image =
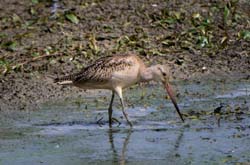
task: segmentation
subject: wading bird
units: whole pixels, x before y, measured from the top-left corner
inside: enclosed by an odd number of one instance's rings
[[[118,55],[103,57],[95,61],[93,64],[88,66],[77,73],[65,76],[60,78],[56,78],[54,82],[55,82],[61,85],[72,85],[84,89],[107,89],[112,91],[111,99],[108,110],[109,120],[109,125],[111,128],[113,119],[112,116],[112,107],[115,94],[119,96],[122,107],[122,111],[125,118],[130,126],[132,126],[132,124],[129,120],[125,109],[122,91],[125,88],[137,83],[141,82],[145,82],[153,80],[155,81],[162,82],[174,105],[182,121],[185,122],[180,112],[174,96],[173,95],[172,89],[169,83],[169,68],[165,65],[155,65],[148,67],[146,67],[142,60],[138,56],[131,54],[126,55]]]

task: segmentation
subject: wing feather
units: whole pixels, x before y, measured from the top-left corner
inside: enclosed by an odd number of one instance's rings
[[[56,82],[65,81],[69,80],[77,83],[78,82],[104,82],[109,81],[109,80],[114,72],[124,70],[125,68],[133,66],[134,63],[130,56],[126,55],[114,55],[116,56],[111,56],[103,57],[99,59],[92,64],[83,69],[79,72],[75,74],[70,75],[56,79],[55,80]]]

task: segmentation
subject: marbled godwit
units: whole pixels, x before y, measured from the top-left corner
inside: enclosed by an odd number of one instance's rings
[[[148,67],[146,67],[142,60],[138,56],[129,54],[130,55],[119,55],[104,57],[99,59],[92,64],[87,67],[83,69],[78,73],[70,75],[55,79],[55,82],[62,85],[71,85],[76,86],[80,88],[87,89],[108,89],[112,91],[111,99],[108,110],[109,118],[109,122],[110,128],[112,125],[112,107],[115,94],[119,96],[121,102],[123,114],[130,126],[132,126],[132,124],[129,120],[127,115],[125,111],[122,90],[127,87],[140,82],[150,81],[152,80],[162,82],[166,89],[182,121],[185,122],[180,112],[171,88],[169,81],[169,68],[165,65],[155,65]]]

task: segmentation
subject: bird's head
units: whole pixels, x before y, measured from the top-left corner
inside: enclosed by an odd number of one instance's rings
[[[162,83],[166,89],[167,92],[170,97],[170,98],[174,105],[182,121],[184,122],[184,120],[181,113],[180,112],[180,111],[175,98],[174,95],[172,88],[169,82],[170,76],[170,68],[166,65],[156,65],[150,68],[152,68],[151,72],[152,70],[152,79],[159,82],[163,82]]]
[[[168,81],[170,77],[170,70],[168,66],[166,65],[156,65],[152,67],[152,72],[153,80],[164,83]]]

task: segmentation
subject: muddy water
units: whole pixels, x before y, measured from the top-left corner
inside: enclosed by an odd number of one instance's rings
[[[0,164],[97,164],[192,164],[233,164],[237,163],[250,162],[250,80],[207,80],[209,81],[189,82],[176,82],[175,86],[177,90],[178,102],[182,112],[184,113],[186,121],[182,123],[169,100],[165,100],[165,95],[161,86],[153,85],[146,85],[143,91],[140,86],[129,90],[125,93],[125,99],[128,106],[128,113],[132,122],[135,124],[131,130],[122,117],[118,100],[115,100],[114,115],[122,124],[114,124],[112,129],[108,129],[107,118],[107,112],[106,108],[110,99],[108,95],[100,93],[94,96],[87,96],[83,98],[78,98],[49,102],[41,105],[41,111],[27,112],[1,112],[0,123],[1,123],[0,134]],[[224,106],[215,114],[213,110],[221,105]],[[102,118],[99,122],[95,122]]]

